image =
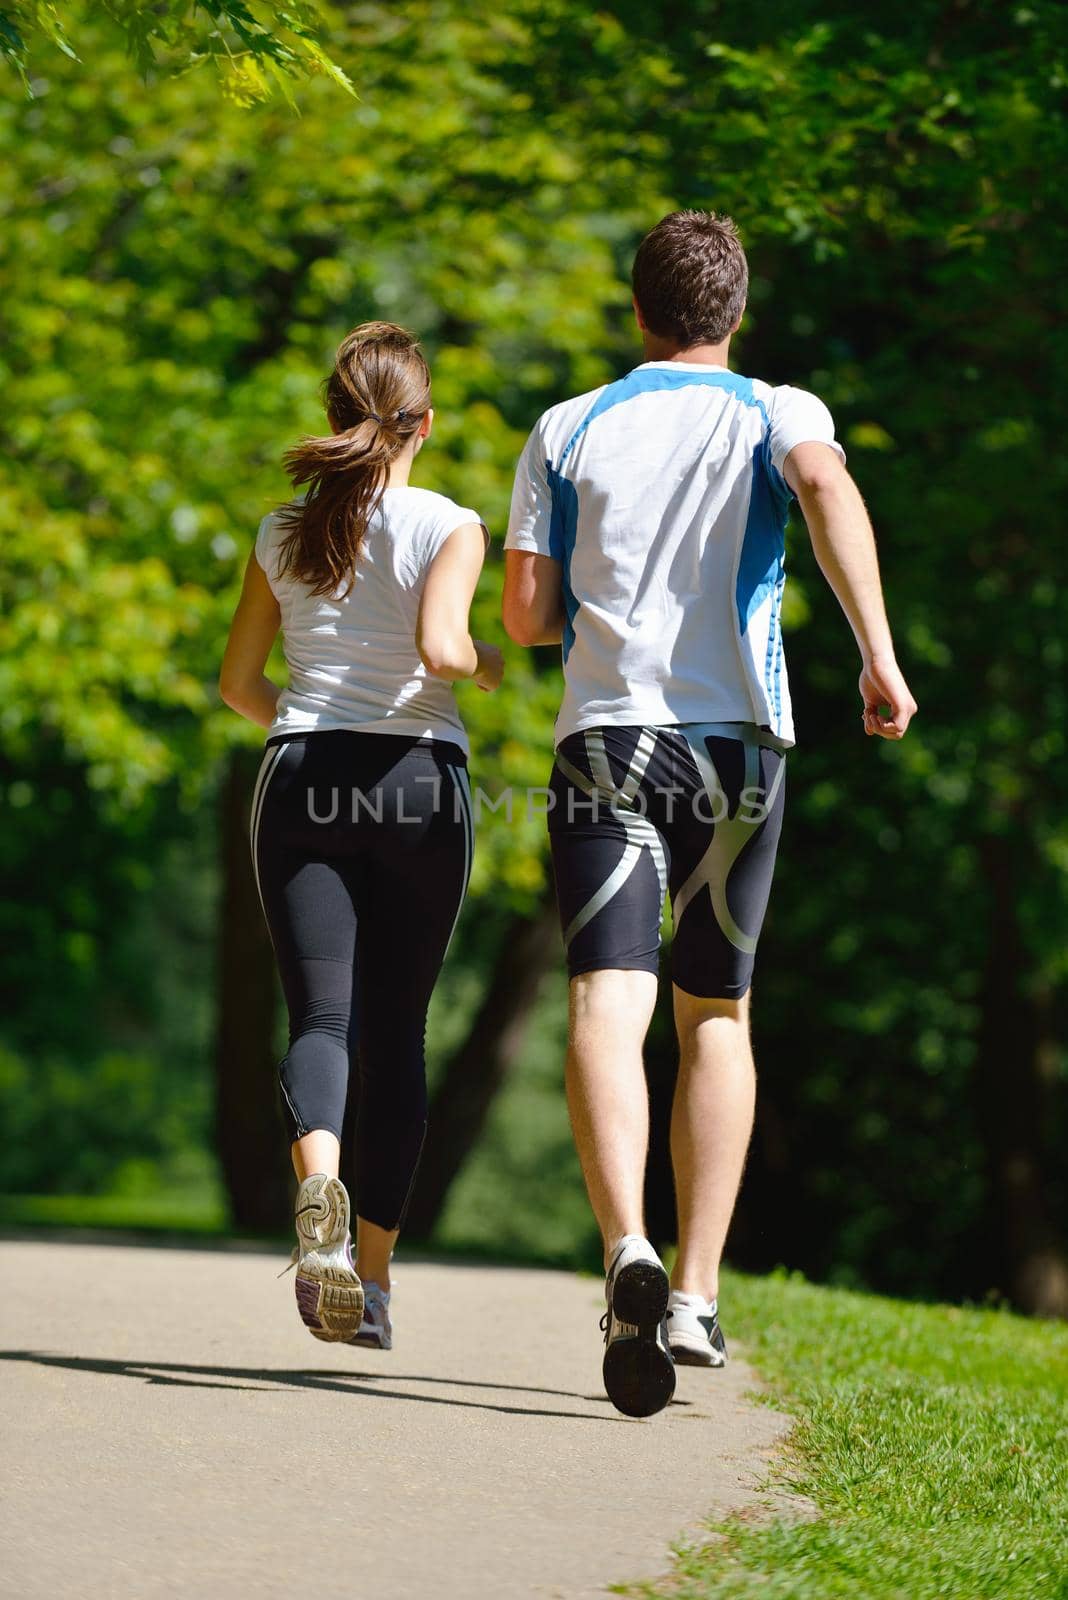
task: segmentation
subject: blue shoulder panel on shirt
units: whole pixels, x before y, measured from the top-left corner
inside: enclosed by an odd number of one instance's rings
[[[758,407],[766,418],[766,408],[754,392],[752,380],[733,373],[710,368],[707,372],[680,369],[674,372],[661,367],[637,369],[603,390],[566,445],[561,457],[561,466],[582,435],[594,420],[616,406],[645,393],[676,390],[692,386],[714,387],[729,392],[745,405]]]
[[[782,477],[770,463],[768,448],[768,435],[753,453],[749,510],[741,548],[736,584],[736,603],[739,631],[744,636],[752,617],[770,596],[772,607],[765,664],[765,683],[777,726],[781,708],[782,643],[780,614],[785,577],[785,529],[790,492]]]
[[[593,422],[616,407],[642,394],[703,386],[727,392],[744,406],[758,408],[765,425],[764,434],[754,453],[750,506],[737,575],[736,604],[740,631],[744,634],[750,619],[771,593],[773,606],[765,674],[769,697],[778,718],[780,697],[781,643],[779,612],[784,574],[784,531],[790,491],[769,460],[768,408],[755,393],[752,379],[714,368],[704,371],[656,366],[639,368],[603,389],[568,441],[557,465],[545,462],[552,499],[550,554],[562,564],[566,622],[562,646],[565,662],[574,638],[574,619],[579,607],[571,586],[570,569],[577,529],[578,499],[576,488],[563,474],[568,456]]]
[[[557,472],[550,461],[545,461],[546,471],[552,501],[549,536],[549,555],[562,564],[562,585],[566,619],[563,632],[562,649],[565,663],[574,640],[574,619],[578,609],[578,604],[571,585],[571,558],[575,543],[578,517],[578,498],[575,486]]]

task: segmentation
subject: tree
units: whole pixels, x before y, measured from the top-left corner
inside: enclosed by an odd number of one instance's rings
[[[1068,146],[1061,90],[1066,15],[1053,5],[1006,13],[990,4],[933,4],[893,19],[851,6],[821,7],[818,24],[786,7],[765,7],[751,30],[736,7],[696,7],[672,38],[670,16],[654,7],[640,27],[676,50],[680,81],[696,53],[710,66],[685,92],[674,145],[679,199],[743,209],[757,190],[768,206],[744,359],[773,378],[808,372],[837,412],[884,541],[884,566],[903,651],[918,685],[922,715],[904,748],[872,752],[849,736],[851,675],[835,609],[803,560],[794,655],[802,739],[785,865],[762,960],[757,1021],[766,1066],[762,1137],[765,1184],[750,1183],[741,1222],[754,1259],[786,1258],[823,1273],[845,1258],[889,1287],[912,1293],[928,1276],[963,1293],[992,1283],[1030,1310],[1068,1313],[1063,1194],[1050,1162],[1063,1123],[1065,927],[1064,643],[1057,598],[1066,577],[1058,511],[1063,491],[1064,287],[1052,268],[1065,249],[1065,213],[1055,174]],[[805,875],[790,872],[790,835],[804,841]],[[784,1234],[785,1214],[805,1220]]]
[[[292,0],[284,9],[258,0],[196,0],[192,5],[180,0],[145,5],[138,0],[107,0],[98,9],[111,21],[122,38],[137,69],[147,75],[162,59],[173,72],[209,63],[217,70],[227,95],[241,105],[262,101],[277,89],[293,104],[294,84],[320,73],[351,94],[351,81],[327,51],[324,39],[327,21],[315,0]],[[95,31],[70,23],[59,6],[48,0],[9,0],[0,13],[0,56],[6,57],[31,97],[30,60],[32,44],[43,42],[78,63],[76,44],[82,32],[95,40]]]
[[[252,534],[263,510],[286,492],[276,461],[296,432],[321,425],[317,388],[335,339],[360,317],[404,313],[424,330],[434,365],[439,446],[420,459],[431,483],[479,507],[498,529],[507,504],[512,464],[540,394],[603,376],[604,303],[622,299],[609,241],[571,226],[561,180],[581,181],[590,207],[604,199],[597,179],[583,176],[576,153],[556,153],[535,107],[499,80],[508,37],[458,16],[444,29],[382,7],[366,10],[360,27],[375,38],[375,104],[348,109],[322,85],[311,85],[302,120],[266,108],[253,118],[216,103],[196,78],[133,84],[114,44],[97,51],[98,85],[89,86],[64,64],[31,106],[5,108],[3,142],[21,151],[3,202],[18,251],[11,287],[7,370],[11,482],[2,511],[10,560],[5,578],[6,748],[26,763],[46,729],[115,815],[116,843],[159,785],[202,794],[229,744],[256,740],[215,702],[214,681],[223,632]],[[544,664],[517,655],[501,695],[466,697],[478,754],[499,787],[543,781],[559,680]],[[534,913],[544,884],[542,829],[521,811],[515,825],[491,822],[483,831],[474,892],[494,891],[519,919]],[[218,1055],[224,1075],[238,1064],[230,1021],[243,977],[228,964]],[[491,1012],[502,1039],[519,1026],[522,990],[513,990]],[[478,627],[496,628],[496,573],[489,569],[478,604]],[[240,904],[242,868],[237,847],[229,848],[224,904]],[[261,1214],[227,1158],[237,1214]],[[412,255],[408,240],[413,214],[425,217],[424,250]],[[245,1073],[219,1092],[225,1105],[249,1092]],[[573,349],[556,349],[555,331],[571,326]],[[559,242],[544,250],[545,227],[560,222]],[[632,169],[612,180],[622,203]],[[577,305],[578,285],[597,289],[587,305]],[[507,201],[512,220],[500,229],[497,209]],[[232,789],[223,829],[233,837]],[[472,1067],[499,1059],[490,1047]]]
[[[401,317],[426,336],[439,421],[420,479],[504,522],[512,466],[527,429],[544,406],[614,376],[635,360],[625,269],[640,231],[675,203],[732,210],[749,247],[754,279],[737,364],[772,380],[808,384],[831,403],[880,530],[889,600],[922,713],[904,747],[874,749],[858,736],[851,645],[801,539],[794,538],[790,650],[800,727],[783,857],[756,984],[762,1118],[732,1248],[750,1265],[779,1261],[911,1293],[1010,1293],[1032,1310],[1062,1307],[1065,1196],[1048,1158],[1064,1128],[1065,826],[1063,583],[1063,283],[1063,8],[1041,0],[1010,14],[986,0],[925,0],[900,15],[867,4],[607,4],[593,12],[559,0],[522,0],[483,18],[445,0],[347,10],[332,48],[361,64],[358,102],[315,79],[300,89],[301,113],[219,104],[203,75],[135,80],[110,31],[91,29],[95,80],[58,55],[34,102],[0,108],[0,201],[12,246],[4,340],[3,648],[0,742],[31,777],[46,748],[84,782],[119,861],[152,793],[195,794],[245,734],[214,702],[214,670],[240,567],[260,513],[285,491],[276,465],[282,445],[319,420],[317,386],[336,336],[364,316]],[[521,787],[543,782],[560,684],[552,659],[512,652],[501,696],[465,696],[478,776]],[[542,825],[485,818],[473,887],[512,916],[533,918],[546,877]],[[47,869],[10,926],[84,929],[92,917]],[[479,628],[495,629],[499,572],[494,555],[476,603]],[[42,861],[63,823],[40,814],[31,839]],[[504,1032],[480,1059],[491,1088]]]
[[[224,780],[220,811],[221,901],[218,921],[216,1061],[216,1141],[234,1222],[240,1228],[267,1233],[280,1226],[287,1213],[288,1165],[278,1132],[280,1117],[277,1103],[275,969],[273,946],[262,916],[250,855],[248,831],[249,800],[259,760],[254,752],[239,748],[231,754]]]
[[[503,929],[480,1006],[464,1040],[450,1057],[429,1108],[427,1139],[406,1223],[417,1237],[429,1237],[442,1212],[450,1187],[476,1145],[497,1092],[517,1063],[543,979],[559,954],[559,932],[554,895],[546,891],[533,914],[514,912]]]

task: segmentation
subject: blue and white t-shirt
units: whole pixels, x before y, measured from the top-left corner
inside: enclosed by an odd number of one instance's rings
[[[691,722],[742,721],[769,727],[788,744],[794,737],[780,620],[784,583],[784,531],[791,494],[782,474],[786,456],[800,442],[825,442],[841,455],[830,412],[815,395],[787,386],[776,387],[706,364],[661,361],[643,363],[622,380],[549,408],[533,429],[517,469],[506,548],[548,555],[561,563],[566,617],[563,641],[565,692],[556,727],[557,743],[573,732],[597,725],[672,725]]]

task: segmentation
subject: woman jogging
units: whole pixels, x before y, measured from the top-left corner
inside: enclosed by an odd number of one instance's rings
[[[466,891],[474,841],[466,766],[468,743],[450,684],[468,678],[489,691],[500,684],[504,663],[498,648],[470,638],[468,614],[489,536],[476,512],[407,482],[414,458],[431,431],[430,373],[414,336],[392,324],[370,322],[344,339],[324,390],[331,435],[305,439],[285,456],[289,476],[305,494],[264,519],[250,556],[221,671],[220,692],[231,708],[270,731],[251,810],[253,864],[289,1010],[289,1046],[279,1072],[296,1176],[296,1300],[304,1324],[319,1339],[391,1348],[390,1260],[414,1178],[426,1128],[424,1036],[428,1004]],[[348,1194],[338,1175],[343,1118],[349,1093],[356,1095],[357,1251],[353,1261]],[[281,627],[290,685],[281,692],[263,671]]]

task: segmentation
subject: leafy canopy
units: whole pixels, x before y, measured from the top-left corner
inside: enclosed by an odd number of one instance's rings
[[[277,89],[295,107],[294,83],[321,73],[346,92],[353,93],[351,81],[325,48],[326,17],[316,0],[291,0],[282,8],[256,0],[158,0],[151,5],[139,0],[104,0],[94,9],[110,20],[123,38],[136,68],[145,75],[160,63],[176,72],[210,62],[219,73],[226,95],[243,106],[266,99]],[[9,0],[0,11],[0,51],[32,97],[31,67],[48,71],[46,61],[30,58],[34,44],[43,41],[77,63],[84,36],[95,58],[96,31],[50,0]]]

